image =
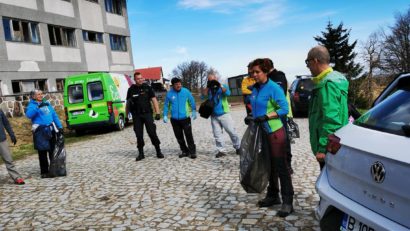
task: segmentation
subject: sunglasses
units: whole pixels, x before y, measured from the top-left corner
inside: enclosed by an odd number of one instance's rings
[[[309,58],[305,60],[305,64],[308,65],[309,61],[313,60],[313,58]]]

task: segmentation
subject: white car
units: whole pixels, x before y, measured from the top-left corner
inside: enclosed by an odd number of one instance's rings
[[[321,199],[316,214],[320,220],[321,230],[345,230],[376,231],[389,230],[393,231],[410,230],[410,74],[403,74],[392,83],[396,85],[389,92],[385,91],[383,99],[378,101],[376,105],[352,124],[348,124],[329,137],[328,151],[325,167],[321,173],[316,184],[316,188]]]

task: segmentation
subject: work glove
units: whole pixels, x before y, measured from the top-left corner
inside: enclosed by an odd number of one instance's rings
[[[41,102],[43,103],[40,103],[38,107],[41,108],[45,106],[46,106],[50,105],[46,102]]]
[[[262,115],[264,116],[260,116],[254,119],[256,120],[253,120],[257,123],[261,123],[266,121],[270,119],[269,118],[267,115]]]
[[[11,140],[11,141],[15,146],[17,142],[17,141],[16,137],[13,135],[14,136],[10,136]]]
[[[192,118],[194,121],[197,117],[197,115],[196,111],[192,111],[191,119]]]
[[[252,120],[252,117],[250,116],[248,116],[244,118],[244,123],[247,125],[249,125]]]
[[[160,114],[156,114],[155,116],[155,120],[160,120]]]
[[[166,123],[168,122],[168,117],[167,116],[163,116],[163,122]]]
[[[64,128],[58,128],[59,133],[64,134]]]

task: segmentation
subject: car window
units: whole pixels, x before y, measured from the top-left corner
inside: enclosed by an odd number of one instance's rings
[[[406,130],[410,124],[410,89],[408,88],[398,90],[390,96],[363,115],[357,120],[353,123],[359,126],[394,134],[405,136]]]
[[[300,79],[297,89],[300,93],[301,91],[308,92],[312,91],[313,87],[314,87],[313,82],[311,79],[302,79],[301,81]]]
[[[75,85],[70,85],[68,88],[68,95],[69,103],[80,103],[84,101],[83,90],[83,86],[79,84]]]
[[[104,98],[103,91],[102,83],[99,81],[97,82],[92,82],[87,84],[88,92],[88,97],[89,101],[93,101],[100,100]]]

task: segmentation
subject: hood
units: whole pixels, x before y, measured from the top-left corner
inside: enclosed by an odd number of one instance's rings
[[[314,89],[318,89],[321,88],[326,85],[327,82],[330,81],[334,82],[339,89],[341,91],[347,94],[348,92],[349,83],[345,77],[345,76],[341,74],[342,73],[336,71],[332,71],[321,81],[317,84],[315,85]]]

